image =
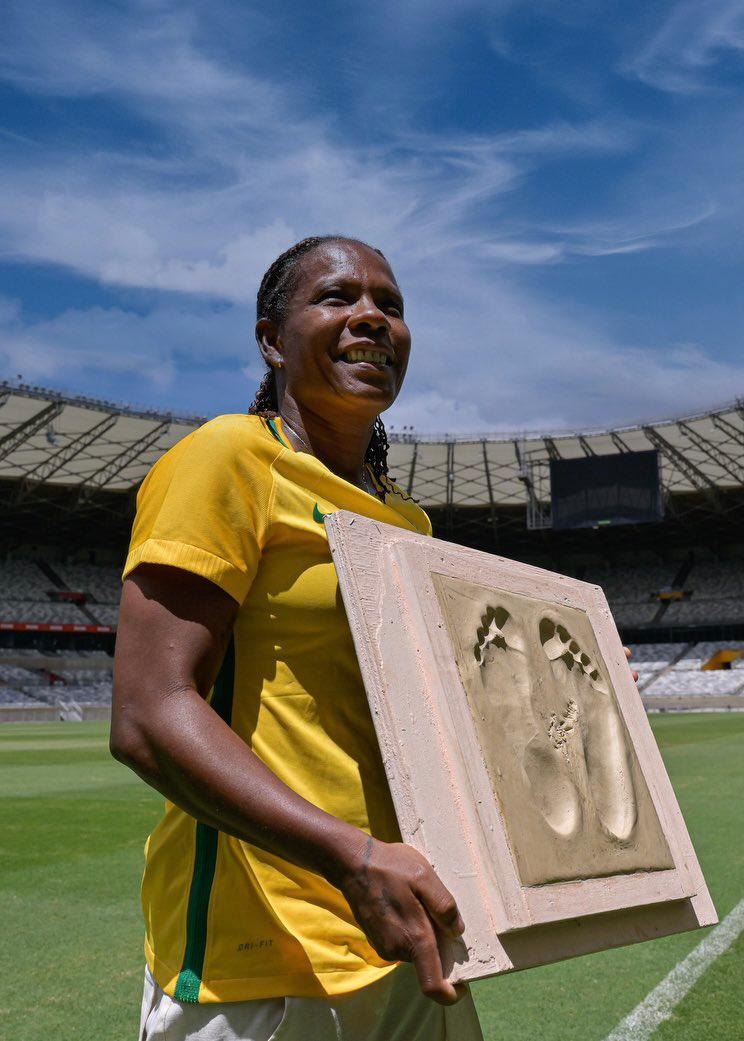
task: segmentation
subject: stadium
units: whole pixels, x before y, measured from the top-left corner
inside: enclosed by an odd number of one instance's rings
[[[700,936],[690,933],[477,983],[472,990],[488,1041],[531,1037],[628,1040],[651,1035],[624,1025],[635,1008],[668,1009],[654,1038],[690,1041],[709,1036],[734,1037],[741,1024],[741,870],[729,840],[740,826],[740,752],[744,723],[744,652],[744,400],[700,413],[603,430],[421,436],[408,429],[389,432],[391,474],[430,513],[437,536],[597,583],[604,589],[624,640],[632,646],[642,696],[721,917],[729,913],[717,957],[700,954]],[[14,382],[0,383],[0,481],[2,485],[0,628],[0,722],[3,792],[1,811],[6,859],[7,912],[4,977],[25,979],[23,999],[3,1002],[8,1033],[22,1041],[53,1035],[63,1041],[133,1036],[142,973],[141,928],[136,896],[142,865],[142,842],[163,812],[160,796],[110,757],[107,741],[120,580],[139,484],[152,464],[205,417],[154,412]],[[578,466],[582,482],[600,481],[593,503],[571,491],[571,470]],[[568,495],[561,500],[552,486],[568,474]],[[56,951],[52,974],[37,951]],[[705,986],[692,986],[705,969]]]
[[[624,639],[632,646],[644,702],[650,710],[737,709],[744,700],[744,400],[701,413],[607,430],[452,436],[390,431],[390,470],[400,486],[429,512],[438,537],[537,565],[602,586]],[[206,420],[198,416],[141,411],[111,402],[71,396],[20,383],[0,385],[0,480],[3,492],[0,621],[0,719],[104,718],[111,695],[111,659],[115,637],[120,576],[140,481],[162,453]],[[659,479],[651,515],[621,518],[609,502],[587,519],[558,524],[550,474],[583,460],[601,474],[612,462],[645,460]],[[586,464],[578,480],[587,483]]]

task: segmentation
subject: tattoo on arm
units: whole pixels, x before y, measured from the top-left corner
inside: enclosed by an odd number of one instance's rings
[[[371,892],[371,881],[369,875],[369,867],[374,847],[374,841],[371,835],[369,836],[366,843],[362,859],[363,866],[360,875],[360,881],[363,888],[380,914],[385,914],[395,905],[384,886],[377,892]]]

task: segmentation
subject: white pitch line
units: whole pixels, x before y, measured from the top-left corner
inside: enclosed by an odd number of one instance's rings
[[[744,930],[744,899],[742,899],[724,919],[684,958],[667,975],[617,1026],[604,1041],[647,1041],[661,1023],[670,1018],[677,1006],[710,965],[730,947]]]

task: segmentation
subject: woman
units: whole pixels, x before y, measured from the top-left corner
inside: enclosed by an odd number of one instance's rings
[[[384,255],[359,241],[334,236],[303,240],[278,258],[265,275],[258,296],[256,337],[268,371],[249,415],[221,416],[191,434],[160,459],[142,485],[126,568],[118,632],[111,751],[168,798],[166,815],[148,841],[143,889],[147,966],[140,1039],[168,1041],[326,1041],[476,1041],[481,1037],[470,994],[443,979],[436,934],[460,935],[464,927],[453,898],[421,855],[401,842],[322,521],[325,513],[344,508],[411,530],[431,533],[428,517],[387,478],[385,432],[378,416],[394,402],[405,375],[411,343],[399,288]]]

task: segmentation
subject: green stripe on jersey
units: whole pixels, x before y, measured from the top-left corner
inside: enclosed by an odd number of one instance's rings
[[[285,440],[279,430],[274,418],[267,420],[267,424],[274,438],[284,447],[289,449],[291,447]]]
[[[216,866],[219,830],[198,821],[196,825],[194,866],[188,902],[186,926],[186,944],[183,962],[174,993],[176,999],[183,1002],[198,1003],[206,950],[209,905]],[[212,692],[211,706],[229,726],[231,720],[235,667],[235,651],[233,638],[231,638],[218,676]]]

